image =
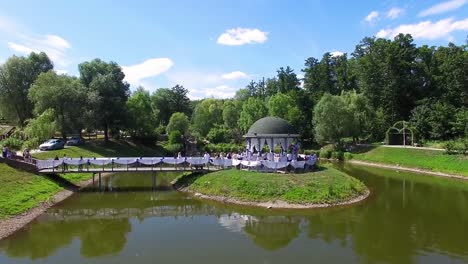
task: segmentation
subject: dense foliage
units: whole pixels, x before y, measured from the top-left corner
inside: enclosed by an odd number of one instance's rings
[[[83,130],[103,130],[107,141],[110,135],[117,137],[123,132],[135,138],[148,138],[155,140],[158,134],[178,131],[188,140],[199,142],[208,140],[212,143],[241,143],[243,135],[256,120],[269,115],[284,118],[297,128],[304,141],[337,143],[348,137],[353,140],[382,141],[389,127],[397,121],[408,121],[415,132],[417,141],[447,140],[467,137],[468,128],[468,45],[456,45],[451,43],[444,47],[415,46],[411,35],[400,34],[392,40],[366,37],[355,48],[352,54],[333,55],[327,52],[320,58],[309,57],[305,60],[302,79],[289,67],[280,67],[274,76],[251,82],[231,99],[220,99],[210,98],[192,101],[188,98],[188,90],[180,85],[169,88],[160,88],[151,94],[142,87],[130,93],[129,84],[124,81],[125,76],[120,66],[114,62],[105,62],[99,59],[81,63],[79,67],[80,78],[56,74],[53,70],[53,65],[45,53],[32,53],[27,57],[12,56],[0,68],[0,102],[1,116],[21,127],[41,127],[40,137],[49,133],[50,127],[44,126],[44,112],[50,108],[54,116],[51,121],[64,138],[70,134],[79,134]],[[28,137],[39,138],[29,129]]]

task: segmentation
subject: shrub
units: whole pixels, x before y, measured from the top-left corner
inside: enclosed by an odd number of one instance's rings
[[[183,146],[184,145],[180,144],[174,143],[176,144],[167,144],[165,147],[165,148],[169,153],[174,154],[174,155],[182,150]]]
[[[171,145],[177,144],[181,144],[183,143],[182,139],[182,135],[179,131],[175,130],[176,131],[172,131],[169,135],[168,144]]]
[[[342,161],[344,160],[344,152],[342,151],[338,151],[334,152],[335,155],[335,159]]]
[[[11,150],[20,150],[23,144],[23,141],[20,139],[14,137],[10,137],[6,139],[5,139],[0,142],[0,145],[4,146],[8,146],[10,149]]]
[[[41,142],[38,138],[32,138],[23,142],[22,147],[24,149],[28,148],[29,149],[37,149]]]
[[[207,136],[208,140],[212,143],[216,143],[229,142],[229,141],[231,137],[231,130],[224,126],[214,126],[209,132]]]
[[[455,151],[455,142],[450,140],[451,141],[447,141],[444,145],[444,149],[445,148],[447,154],[453,154]]]
[[[351,160],[353,157],[352,153],[346,152],[344,154],[344,159],[347,160]]]

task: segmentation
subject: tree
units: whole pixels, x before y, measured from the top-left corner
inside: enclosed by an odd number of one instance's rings
[[[325,93],[323,96],[314,108],[314,129],[317,142],[322,143],[329,142],[338,144],[343,137],[351,136],[352,127],[353,125],[353,117],[341,96],[336,96]]]
[[[237,127],[237,122],[239,118],[239,111],[234,102],[232,101],[228,101],[224,103],[223,112],[223,120],[226,127],[233,129]]]
[[[189,98],[187,97],[188,91],[183,86],[177,85],[170,89],[168,88],[161,88],[155,91],[151,98],[153,106],[153,109],[157,109],[159,122],[164,125],[168,123],[170,118],[174,113],[179,112],[185,113],[187,115],[191,115],[192,109]]]
[[[286,120],[295,127],[299,129],[302,118],[301,112],[297,106],[295,100],[290,96],[282,93],[278,93],[270,98],[268,102],[268,107],[269,115],[278,117],[282,118]]]
[[[80,132],[83,127],[82,114],[86,101],[86,92],[84,87],[77,78],[64,75],[58,75],[52,71],[41,73],[30,89],[28,97],[34,104],[34,111],[39,115],[48,109],[54,109],[55,120],[63,138],[66,139],[67,133],[74,131]]]
[[[51,138],[55,133],[57,129],[57,124],[55,120],[55,114],[53,109],[49,108],[43,112],[38,116],[34,119],[29,119],[26,126],[24,130],[25,133],[29,139],[36,139],[37,142]]]
[[[127,102],[127,106],[129,117],[128,123],[130,132],[133,137],[146,138],[155,136],[155,130],[158,125],[157,119],[155,111],[153,111],[151,99],[149,92],[144,89],[143,87],[139,87],[129,98]]]
[[[278,71],[277,69],[277,86],[278,92],[286,93],[290,91],[298,89],[300,83],[293,69],[291,69],[288,65],[285,70],[282,66]]]
[[[253,98],[251,97],[243,104],[238,123],[239,128],[244,132],[246,132],[254,122],[263,117],[267,116],[268,112],[268,110],[261,98]]]
[[[343,100],[351,116],[352,120],[351,130],[349,131],[354,141],[358,140],[361,137],[368,138],[372,136],[372,124],[375,122],[373,112],[366,98],[362,95],[353,90],[354,91],[344,91],[340,96]]]
[[[28,94],[30,87],[39,75],[39,74],[53,69],[53,64],[44,52],[39,53],[32,53],[27,57],[21,57],[13,56],[8,59],[4,64],[0,66],[0,106],[3,116],[15,122],[21,127],[25,125],[25,121],[32,117],[33,106],[28,98]]]
[[[118,132],[118,127],[123,125],[126,114],[126,103],[129,96],[129,84],[123,81],[125,76],[120,66],[114,62],[107,63],[99,59],[96,59],[92,61],[79,64],[80,78],[82,82],[89,90],[91,92],[95,93],[95,104],[92,105],[92,111],[96,121],[95,123],[96,127],[104,130],[105,140],[109,141],[109,130],[112,129]]]
[[[190,123],[187,116],[183,113],[179,112],[177,112],[172,115],[166,128],[167,133],[170,134],[174,131],[178,132],[182,135],[186,135],[189,127]]]
[[[192,123],[195,130],[197,132],[202,136],[206,136],[211,129],[216,125],[221,125],[223,122],[223,101],[211,98],[205,99],[196,107],[192,117]]]

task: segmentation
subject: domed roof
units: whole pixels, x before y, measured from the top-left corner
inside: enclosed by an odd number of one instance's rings
[[[285,120],[281,118],[277,117],[273,117],[269,117],[261,118],[254,123],[250,128],[245,136],[246,137],[272,136],[291,136],[296,137],[298,136],[296,130]]]

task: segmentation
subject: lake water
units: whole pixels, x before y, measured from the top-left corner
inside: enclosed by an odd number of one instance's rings
[[[152,192],[150,175],[123,174],[110,177],[105,180],[106,192],[100,192],[95,187],[75,195],[50,210],[23,229],[7,239],[0,241],[0,263],[133,263],[377,263],[468,263],[468,182],[373,168],[345,165],[338,168],[365,182],[372,194],[368,199],[358,204],[336,208],[292,211],[288,210],[272,210],[225,205],[214,202],[201,201],[162,187]],[[158,183],[166,186],[172,175],[158,175]]]

